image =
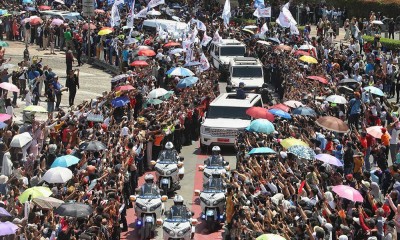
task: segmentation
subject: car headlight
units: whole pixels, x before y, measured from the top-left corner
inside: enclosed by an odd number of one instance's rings
[[[173,230],[168,228],[164,226],[163,225],[163,230],[169,234],[171,234],[172,235],[174,231]]]
[[[204,127],[204,133],[210,133],[211,129],[210,127]]]
[[[168,170],[166,173],[166,175],[169,175],[173,173],[179,169],[177,168],[173,168],[175,169]]]
[[[155,205],[151,207],[150,206],[150,211],[154,211],[155,210],[161,206],[161,203],[159,203]]]
[[[136,203],[136,207],[142,209],[146,209],[148,208],[144,205],[137,202]]]
[[[186,234],[187,232],[191,230],[191,227],[188,227],[182,230],[177,233],[178,236],[182,236]]]
[[[205,197],[200,197],[200,200],[208,205],[210,204],[210,201],[204,198]]]
[[[224,201],[226,199],[224,198],[219,198],[221,199],[214,200],[213,203],[215,205],[220,203]]]

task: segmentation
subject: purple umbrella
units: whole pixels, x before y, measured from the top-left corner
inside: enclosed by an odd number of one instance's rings
[[[11,215],[9,212],[2,207],[0,207],[0,217],[10,217]]]
[[[15,234],[18,228],[18,226],[8,221],[6,222],[1,222],[0,225],[0,236],[5,236]]]
[[[333,156],[328,154],[319,154],[314,157],[318,160],[322,161],[322,162],[330,164],[336,166],[340,167],[344,165],[343,164],[340,160]]]
[[[59,19],[53,19],[51,23],[52,26],[59,26],[63,24],[65,22],[63,20]]]

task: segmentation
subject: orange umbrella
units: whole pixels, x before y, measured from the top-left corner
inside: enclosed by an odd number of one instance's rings
[[[146,56],[151,57],[156,55],[156,53],[152,50],[140,50],[138,53],[139,56]]]
[[[287,45],[279,45],[275,47],[277,48],[275,49],[279,49],[285,51],[291,51],[292,49],[292,47]]]
[[[43,21],[41,18],[37,17],[31,17],[30,24],[33,25],[38,25],[44,22]]]
[[[149,65],[146,61],[138,60],[133,62],[129,65],[132,66],[148,66]]]
[[[298,50],[294,52],[294,55],[297,55],[310,56],[310,53],[306,52],[307,51]]]
[[[285,112],[289,112],[290,108],[287,106],[283,104],[279,103],[280,104],[276,104],[268,108],[271,109],[277,109],[281,110]]]
[[[86,22],[83,26],[84,31],[85,30],[88,30],[89,28],[89,24],[87,23]],[[90,29],[94,30],[95,29],[97,28],[95,24],[90,23]]]
[[[136,89],[131,85],[122,85],[124,86],[119,86],[114,90],[119,91],[128,91]]]
[[[43,6],[39,6],[38,9],[43,11],[45,10],[49,10],[52,8],[49,6],[41,5]]]
[[[111,27],[103,27],[99,30],[109,30],[113,32],[115,30]]]
[[[167,48],[170,47],[180,46],[182,44],[175,42],[169,42],[165,44],[162,46]]]

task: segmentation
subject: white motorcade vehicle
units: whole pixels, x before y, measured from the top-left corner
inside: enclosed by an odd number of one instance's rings
[[[220,147],[218,146],[213,146],[212,151],[212,155],[205,160],[203,166],[199,166],[199,170],[204,172],[203,173],[203,183],[207,183],[211,176],[216,175],[222,176],[223,175],[229,175],[229,169],[230,171],[229,163],[224,160],[223,156],[220,155]]]
[[[182,196],[178,195],[174,197],[174,204],[169,211],[166,212],[166,218],[163,223],[163,240],[188,240],[193,239],[195,232],[195,226],[197,223],[197,219],[192,219],[193,213],[187,210],[187,206],[183,204],[183,200]]]
[[[257,92],[263,87],[264,81],[263,65],[257,58],[249,57],[238,57],[231,60],[229,67],[229,77],[227,83],[226,91],[230,92],[238,88],[240,83],[244,83],[244,89],[247,91],[253,91]]]
[[[215,68],[219,69],[221,71],[229,71],[228,67],[231,60],[232,59],[238,57],[244,57],[246,50],[246,45],[242,42],[239,41],[235,39],[222,39],[222,41],[220,42],[212,42],[210,46],[210,54],[212,57],[212,62]]]

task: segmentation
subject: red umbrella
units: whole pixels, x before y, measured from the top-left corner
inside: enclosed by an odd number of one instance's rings
[[[290,108],[287,106],[283,104],[279,103],[280,104],[276,104],[268,108],[271,109],[277,109],[287,112],[289,112]]]
[[[119,91],[128,91],[136,89],[131,85],[122,85],[124,86],[119,86],[114,90]]]
[[[83,25],[83,29],[85,30],[88,30],[89,26],[88,23],[86,23]],[[96,25],[95,25],[91,23],[90,24],[90,29],[93,30],[97,28]]]
[[[137,60],[133,62],[129,65],[132,66],[148,66],[149,64],[145,61],[139,60]]]
[[[268,110],[262,107],[251,107],[246,110],[246,114],[256,119],[266,119],[272,122],[274,121],[274,116],[272,113],[268,112]]]
[[[275,47],[277,48],[275,49],[279,49],[285,51],[291,51],[292,49],[292,47],[287,45],[279,45]]]
[[[294,52],[294,55],[297,55],[310,56],[310,53],[305,51],[299,50],[298,50]]]
[[[34,17],[36,18],[32,18],[30,21],[30,24],[33,25],[38,25],[44,22],[43,21],[41,18],[37,17]]]
[[[41,5],[43,6],[39,6],[38,9],[43,11],[45,10],[49,10],[52,8],[49,6]]]
[[[151,57],[156,55],[156,53],[152,50],[140,50],[138,53],[139,56],[146,56]]]
[[[323,78],[324,77],[314,76],[308,76],[307,78],[309,79],[318,81],[324,84],[328,84],[328,83],[327,79]]]
[[[180,46],[182,44],[175,42],[169,42],[165,44],[162,46],[167,48],[170,47]]]

